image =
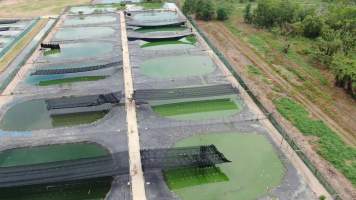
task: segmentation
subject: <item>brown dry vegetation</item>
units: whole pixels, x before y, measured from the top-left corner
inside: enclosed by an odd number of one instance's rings
[[[0,18],[5,18],[28,17],[32,17],[50,15],[58,15],[66,6],[73,5],[77,5],[81,4],[90,3],[90,0],[0,0]]]

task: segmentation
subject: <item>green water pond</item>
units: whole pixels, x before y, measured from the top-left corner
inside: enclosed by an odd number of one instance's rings
[[[67,18],[64,22],[64,26],[71,26],[87,24],[89,25],[92,24],[99,24],[110,23],[114,23],[116,20],[117,19],[113,16],[101,15],[99,16],[82,16]]]
[[[162,57],[158,58],[150,59],[146,61],[140,65],[140,69],[141,73],[150,77],[157,78],[174,78],[178,77],[199,76],[211,73],[215,70],[215,66],[212,60],[207,56],[171,56],[167,57]]]
[[[194,101],[182,102],[157,105],[152,106],[153,111],[157,113],[161,116],[179,120],[198,120],[207,119],[222,118],[231,116],[238,113],[241,109],[241,105],[239,101],[234,98],[225,98],[223,99],[215,99]]]
[[[73,126],[83,124],[88,124],[96,121],[102,118],[106,115],[108,111],[100,111],[80,113],[69,114],[59,115],[50,115],[45,100],[32,100],[16,104],[7,111],[4,115],[0,122],[0,129],[6,131],[29,131],[34,130],[56,128],[56,127]]]
[[[106,178],[94,179],[65,183],[56,183],[40,185],[5,188],[0,188],[0,194],[1,200],[103,200],[111,187],[112,177],[108,177]],[[49,162],[71,160],[75,159],[88,158],[106,155],[110,153],[103,147],[93,143],[69,143],[65,144],[59,144],[44,146],[27,147],[21,148],[11,149],[0,152],[0,167],[6,167],[45,163]]]
[[[175,146],[180,147],[200,145],[208,145],[213,144],[232,162],[218,165],[220,172],[217,178],[215,174],[215,181],[205,181],[200,172],[200,176],[195,176],[191,172],[188,177],[182,180],[186,176],[183,171],[181,175],[179,171],[172,170],[165,172],[165,176],[168,186],[183,200],[215,200],[219,199],[228,200],[255,200],[268,194],[270,190],[280,185],[284,175],[285,169],[276,151],[272,145],[264,135],[256,134],[225,133],[204,135],[189,137],[178,142]]]
[[[70,59],[74,59],[78,58],[79,59],[83,58],[98,57],[106,55],[111,53],[113,49],[113,44],[109,43],[99,42],[88,42],[84,43],[78,43],[62,44],[61,47],[60,51],[52,53],[44,53],[44,57],[49,60],[59,60]]]
[[[55,35],[55,40],[77,40],[81,39],[100,38],[106,37],[114,34],[114,29],[109,27],[74,27],[68,28],[69,27],[61,29]]]

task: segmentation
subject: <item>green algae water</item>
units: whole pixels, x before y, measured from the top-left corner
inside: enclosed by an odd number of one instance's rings
[[[186,27],[178,26],[170,26],[166,27],[147,27],[139,28],[134,31],[138,32],[143,33],[162,32],[177,32],[187,30],[187,28]]]
[[[181,177],[185,174],[177,175],[177,171],[169,171],[165,172],[165,176],[168,186],[183,200],[215,200],[219,199],[228,200],[255,200],[268,194],[271,189],[280,185],[284,175],[284,167],[273,146],[264,135],[254,134],[224,133],[189,137],[178,142],[175,146],[182,147],[187,146],[206,145],[213,144],[232,162],[219,165],[218,166],[222,173],[226,176],[228,180],[221,180],[221,176],[217,181],[210,181],[204,182],[200,176],[196,177],[192,176],[188,179],[182,182]],[[193,181],[200,184],[191,184]]]
[[[112,23],[116,21],[116,18],[113,16],[100,15],[98,16],[86,16],[72,17],[65,20],[64,25],[65,26],[71,26],[87,24],[89,25],[92,24],[99,24]]]
[[[61,60],[68,59],[78,59],[104,56],[112,52],[113,48],[113,44],[109,43],[101,42],[88,42],[84,43],[79,43],[61,44],[61,49],[59,53],[44,55],[44,59],[45,58],[51,61]]]
[[[100,111],[80,113],[73,114],[55,115],[51,116],[47,108],[45,100],[32,100],[16,104],[7,111],[4,115],[0,122],[0,129],[6,131],[27,131],[43,129],[47,129],[59,127],[64,126],[71,126],[83,124],[88,124],[96,121],[102,118],[106,115],[108,111]]]
[[[146,61],[140,65],[140,69],[143,74],[151,77],[158,78],[171,78],[180,77],[197,76],[206,74],[214,72],[215,66],[213,62],[208,56],[170,56],[168,57],[164,57],[151,59]]]
[[[141,22],[150,21],[163,21],[161,20],[168,21],[178,20],[179,16],[177,12],[169,11],[162,11],[164,12],[158,11],[154,11],[152,12],[147,12],[137,13],[132,16],[132,19],[136,21],[143,21]]]
[[[191,101],[186,102],[182,102],[166,104],[156,105],[152,106],[153,111],[157,113],[161,116],[180,120],[198,120],[205,119],[222,118],[230,116],[236,114],[241,110],[241,106],[239,102],[235,99],[213,99],[209,100]]]
[[[93,179],[89,180],[63,183],[57,183],[31,186],[27,186],[7,188],[0,188],[0,194],[1,200],[103,200],[109,191],[111,186],[112,178],[106,177],[108,178]],[[92,143],[70,143],[68,144],[62,144],[11,149],[0,152],[0,167],[7,167],[34,164],[39,164],[49,162],[69,160],[94,157],[107,155],[109,152],[99,145]]]
[[[60,31],[56,33],[54,39],[57,40],[75,40],[84,39],[97,38],[101,38],[109,36],[114,34],[114,29],[109,27],[79,27],[71,28],[73,27],[69,28],[64,28],[60,29]]]
[[[84,158],[88,158],[107,155],[108,151],[102,147],[96,144],[92,143],[68,143],[66,144],[58,144],[54,145],[40,146],[21,148],[11,149],[0,152],[0,167],[7,167],[24,165],[39,164],[43,163],[59,161],[72,160]]]
[[[196,41],[195,40],[193,41],[186,38],[188,37],[186,37],[179,40],[168,40],[152,42],[147,42],[143,41],[140,47],[145,49],[148,50],[164,50],[181,49],[185,49],[194,48],[195,46]]]

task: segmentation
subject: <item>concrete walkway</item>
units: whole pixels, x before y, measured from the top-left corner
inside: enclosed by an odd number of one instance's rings
[[[124,13],[120,11],[121,35],[122,39],[123,69],[124,76],[125,98],[125,103],[127,115],[128,144],[129,159],[130,169],[131,185],[132,197],[133,200],[146,200],[145,189],[145,183],[142,170],[140,150],[140,145],[138,129],[136,113],[136,104],[133,98],[133,81],[129,55],[128,46],[126,27]]]

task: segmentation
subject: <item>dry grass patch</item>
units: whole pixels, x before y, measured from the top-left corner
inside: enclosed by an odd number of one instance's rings
[[[4,0],[0,2],[0,17],[8,17],[12,18],[17,17],[31,17],[49,15],[58,15],[66,6],[73,5],[85,4],[90,3],[90,0],[29,0]]]

